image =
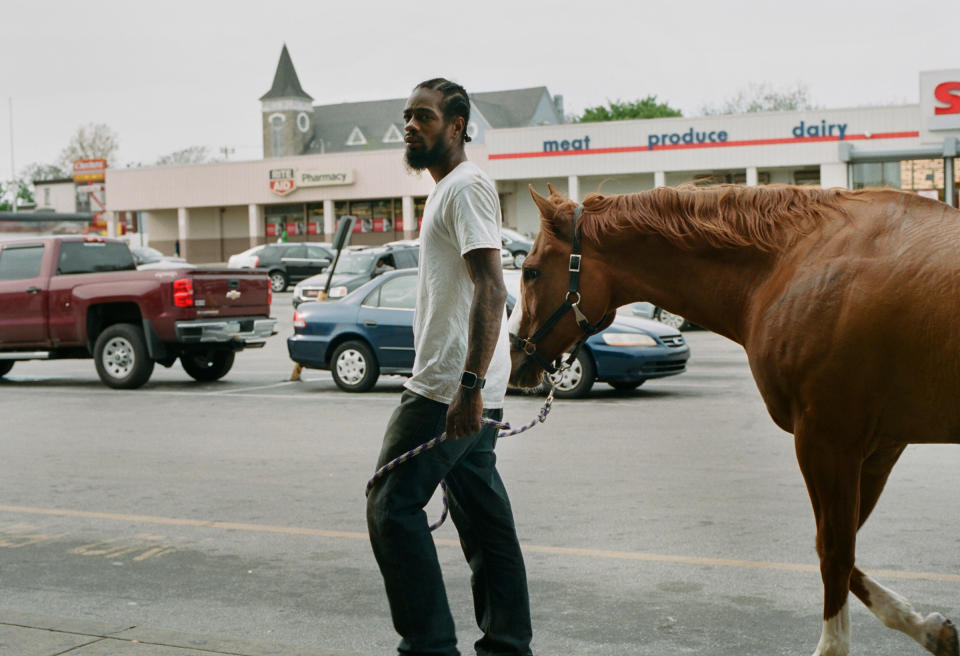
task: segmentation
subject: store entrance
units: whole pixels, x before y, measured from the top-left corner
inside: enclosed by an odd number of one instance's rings
[[[265,207],[265,233],[267,242],[282,241],[305,241],[307,233],[307,227],[304,204],[273,205]]]
[[[958,195],[956,191],[960,186],[960,170],[958,166],[960,158],[925,158],[921,159],[900,159],[888,161],[856,162],[850,163],[850,188],[855,189],[874,187],[890,187],[912,192],[930,198],[947,202],[958,208]],[[948,184],[948,176],[953,178],[952,185]]]

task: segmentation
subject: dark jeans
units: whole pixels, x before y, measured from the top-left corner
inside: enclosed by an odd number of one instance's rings
[[[484,636],[474,644],[479,656],[529,656],[532,633],[525,570],[507,493],[495,466],[496,427],[484,426],[478,434],[454,440],[448,440],[398,466],[376,484],[367,501],[367,520],[372,547],[384,579],[395,629],[403,637],[397,650],[400,654],[422,656],[458,656],[453,618],[449,608],[436,550],[424,508],[442,479],[446,483],[450,514],[459,533],[462,550],[472,571],[471,579],[476,618]],[[377,468],[444,431],[447,407],[406,390],[388,425]],[[486,410],[484,415],[499,420],[503,410]]]

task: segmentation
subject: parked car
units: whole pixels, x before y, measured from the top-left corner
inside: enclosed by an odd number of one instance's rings
[[[136,389],[148,381],[156,363],[170,368],[179,358],[186,373],[198,381],[208,382],[220,379],[231,370],[237,351],[262,347],[275,331],[276,320],[270,317],[271,292],[265,275],[252,271],[233,272],[222,269],[205,270],[188,267],[159,271],[138,271],[129,247],[120,240],[89,236],[39,237],[0,244],[0,378],[9,372],[17,360],[93,359],[101,382],[116,389]]]
[[[156,249],[148,247],[130,248],[137,269],[142,270],[195,268],[194,265],[187,263],[184,258],[173,256],[168,256]]]
[[[263,245],[253,256],[253,268],[268,273],[272,290],[276,293],[285,291],[290,283],[301,281],[325,270],[334,259],[335,253],[330,247],[319,243],[283,243]]]
[[[398,270],[381,275],[357,289],[336,303],[304,303],[294,314],[295,333],[287,342],[290,358],[305,367],[330,370],[337,386],[346,391],[363,392],[372,388],[381,374],[411,375],[414,358],[412,325],[416,296],[417,270]],[[682,335],[663,324],[643,319],[618,316],[609,328],[589,338],[570,369],[557,379],[557,396],[571,398],[585,396],[596,381],[606,382],[618,389],[634,389],[649,379],[674,375],[684,372],[690,351]],[[508,292],[507,311],[512,311],[519,289],[519,272],[504,271]]]
[[[386,270],[414,268],[418,266],[419,258],[419,244],[396,244],[377,247],[369,247],[356,250],[345,250],[341,255],[330,282],[329,295],[330,300],[340,299]],[[295,286],[292,302],[295,309],[303,302],[316,300],[319,292],[326,287],[329,273],[324,273],[304,280]],[[378,269],[377,264],[381,260],[389,269]]]
[[[679,330],[686,330],[695,327],[694,325],[681,316],[672,313],[647,302],[637,302],[620,309],[630,315],[654,320]]]
[[[513,259],[512,263],[516,269],[520,269],[526,257],[533,245],[533,241],[520,233],[507,228],[502,228],[501,232],[502,236],[503,248],[510,252]]]
[[[241,252],[230,256],[227,263],[227,268],[255,268],[258,254],[265,247],[265,243],[257,246],[252,247]]]

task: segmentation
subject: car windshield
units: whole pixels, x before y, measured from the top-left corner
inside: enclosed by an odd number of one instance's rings
[[[373,263],[376,256],[375,254],[359,252],[343,252],[336,267],[335,275],[342,274],[359,274],[368,273],[372,268]]]

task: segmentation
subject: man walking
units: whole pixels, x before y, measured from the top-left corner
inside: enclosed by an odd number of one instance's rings
[[[422,656],[457,656],[456,637],[436,552],[423,509],[442,480],[446,483],[450,511],[470,568],[476,620],[484,636],[474,644],[477,656],[529,656],[532,633],[525,570],[507,493],[495,466],[496,427],[481,424],[481,415],[500,420],[510,367],[505,311],[506,294],[500,261],[500,207],[495,187],[487,175],[465,158],[470,101],[463,87],[444,79],[431,79],[416,86],[404,109],[406,164],[415,171],[428,170],[437,184],[426,201],[420,239],[421,245],[414,336],[416,354],[413,374],[387,427],[377,467],[446,430],[448,440],[395,468],[373,488],[367,501],[367,520],[373,550],[383,576],[395,629],[401,636],[398,654]]]

